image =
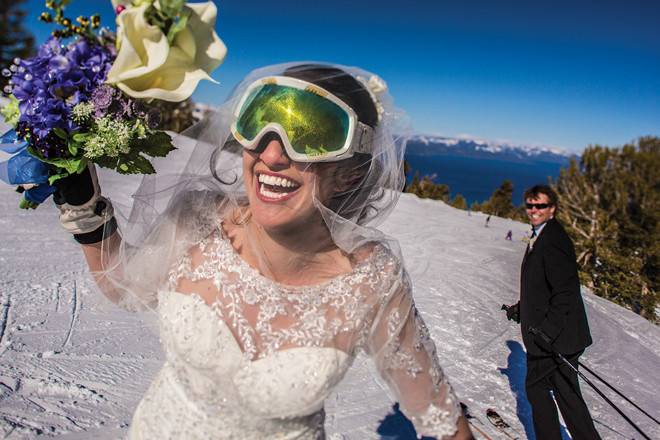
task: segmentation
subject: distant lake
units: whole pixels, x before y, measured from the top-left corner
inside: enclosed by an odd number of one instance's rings
[[[513,199],[514,205],[522,204],[522,195],[525,189],[537,183],[547,183],[548,176],[555,180],[559,175],[559,171],[563,165],[555,163],[540,162],[518,163],[507,161],[447,155],[440,155],[436,156],[407,154],[406,159],[411,166],[412,171],[408,178],[409,182],[412,178],[413,173],[419,170],[420,176],[435,174],[434,182],[448,184],[452,198],[458,193],[462,194],[470,205],[474,201],[480,202],[487,200],[505,179],[512,181],[514,188]]]

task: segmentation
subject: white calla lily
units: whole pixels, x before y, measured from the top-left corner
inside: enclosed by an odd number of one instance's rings
[[[213,1],[203,3],[189,3],[185,6],[191,13],[185,28],[178,32],[170,45],[166,36],[159,27],[148,23],[144,15],[148,4],[126,9],[117,18],[118,26],[117,37],[121,44],[115,61],[108,75],[107,82],[116,86],[130,96],[136,98],[152,98],[176,102],[182,101],[191,96],[200,80],[204,79],[214,81],[208,74],[221,64],[226,54],[226,47],[214,31],[217,9]]]

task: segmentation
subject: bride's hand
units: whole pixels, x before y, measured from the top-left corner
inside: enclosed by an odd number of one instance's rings
[[[54,184],[56,190],[53,196],[54,203],[59,206],[66,204],[73,206],[79,206],[84,205],[88,202],[95,196],[96,190],[95,186],[98,187],[98,180],[96,186],[91,174],[96,172],[93,165],[87,167],[81,174],[72,174],[65,178],[57,180]],[[100,195],[100,187],[98,191]]]
[[[60,211],[60,222],[66,231],[71,233],[80,244],[90,244],[100,242],[103,238],[112,234],[116,228],[116,222],[114,218],[114,211],[109,200],[101,196],[101,192],[94,165],[90,164],[81,174],[73,174],[55,182],[56,190],[53,198]]]

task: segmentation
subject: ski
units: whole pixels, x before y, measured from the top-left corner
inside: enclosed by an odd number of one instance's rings
[[[513,430],[509,424],[505,422],[501,416],[492,408],[487,408],[486,415],[488,419],[494,427],[504,434],[509,438],[513,440],[520,440],[517,436],[512,435],[511,431]]]
[[[468,406],[461,401],[460,404],[463,414],[468,422],[471,428],[478,432],[484,440],[494,440],[490,436],[477,426],[473,423],[476,421],[483,426],[483,422],[469,412]]]

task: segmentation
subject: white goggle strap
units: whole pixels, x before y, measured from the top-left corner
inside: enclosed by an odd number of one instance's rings
[[[374,134],[374,129],[371,127],[363,123],[358,121],[356,129],[355,137],[353,143],[354,144],[353,151],[359,153],[364,153],[368,154],[372,153],[373,149],[372,145]]]

